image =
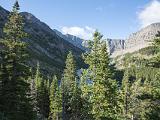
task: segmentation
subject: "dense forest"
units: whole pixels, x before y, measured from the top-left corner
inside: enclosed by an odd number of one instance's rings
[[[101,34],[96,30],[93,36],[93,40],[90,40],[88,44],[88,50],[81,55],[87,67],[82,69],[80,75],[77,74],[77,68],[74,56],[71,51],[68,53],[65,64],[65,68],[61,78],[60,78],[55,75],[48,78],[41,74],[40,65],[37,60],[37,68],[35,69],[27,65],[26,62],[30,57],[27,51],[27,43],[23,41],[30,36],[24,32],[24,23],[23,18],[19,13],[20,8],[18,2],[16,2],[13,7],[13,8],[3,29],[3,35],[0,39],[0,120],[160,120],[160,33],[158,33],[152,45],[143,51],[149,51],[154,55],[149,58],[144,58],[140,56],[134,58],[127,55],[120,61],[123,62],[122,69],[118,69],[116,60],[111,59],[107,51],[107,45]]]

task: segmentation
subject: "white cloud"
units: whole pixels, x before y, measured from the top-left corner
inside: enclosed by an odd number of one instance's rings
[[[153,23],[160,22],[160,1],[158,0],[152,0],[149,4],[145,6],[142,10],[138,12],[138,17],[141,27],[144,27]]]
[[[62,30],[63,34],[69,34],[85,39],[91,39],[93,34],[95,30],[95,29],[92,28],[88,26],[83,27],[85,28],[75,26],[73,27],[68,27],[64,26],[66,27],[62,27],[61,32]]]

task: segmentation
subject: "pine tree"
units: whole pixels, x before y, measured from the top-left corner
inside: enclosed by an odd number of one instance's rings
[[[143,70],[141,70],[141,74],[144,76],[141,76],[142,81],[143,80],[140,90],[141,88],[141,93],[138,97],[138,98],[141,102],[141,104],[140,108],[143,112],[140,114],[137,113],[141,119],[152,120],[150,119],[159,120],[160,118],[160,114],[159,116],[160,110],[160,106],[159,102],[160,96],[160,69],[159,71],[160,65],[160,33],[159,31],[154,40],[153,45],[156,49],[157,50],[157,54],[152,58],[151,59],[152,66],[151,67],[145,66]]]
[[[54,76],[54,77],[51,84],[50,89],[50,112],[49,119],[52,120],[62,120],[62,91],[61,86],[59,86],[58,82],[59,82],[56,76]]]
[[[122,82],[122,86],[120,87],[122,87],[121,91],[122,103],[121,102],[122,106],[121,105],[122,109],[122,117],[125,117],[123,118],[128,119],[129,110],[130,98],[130,93],[131,95],[130,91],[130,87],[131,87],[129,79],[129,73],[127,68],[124,74],[124,76]]]
[[[19,6],[18,1],[16,1],[10,14],[8,18],[8,20],[3,29],[4,35],[1,41],[1,46],[2,44],[3,49],[1,52],[3,64],[3,70],[1,74],[2,80],[4,84],[3,83],[2,102],[2,110],[6,116],[10,119],[22,120],[34,119],[33,116],[33,112],[32,107],[30,104],[30,97],[29,93],[30,90],[29,85],[27,82],[29,75],[29,68],[25,63],[27,54],[26,53],[26,43],[22,41],[26,36],[26,34],[23,29],[24,24],[22,16],[19,13]],[[5,76],[2,75],[4,75],[4,71],[6,71]]]
[[[29,78],[28,84],[29,83],[30,83],[30,87],[31,91],[30,92],[32,100],[32,103],[31,104],[33,105],[33,109],[35,113],[36,118],[38,113],[37,100],[37,92],[35,79],[34,76],[35,78],[34,73],[32,69],[30,69],[30,73],[32,73],[30,77]]]
[[[64,74],[62,80],[62,84],[63,100],[63,118],[68,119],[70,118],[72,113],[71,104],[71,99],[73,96],[74,86],[76,82],[75,83],[76,79],[76,67],[75,63],[74,58],[71,52],[69,52],[69,53],[66,60],[66,65],[64,70]]]
[[[126,68],[126,70],[122,84],[122,100],[123,104],[122,107],[124,119],[141,119],[148,120],[152,119],[157,120],[159,119],[159,114],[158,116],[160,109],[158,101],[160,95],[159,88],[159,69],[151,67],[146,66],[142,66],[140,67],[134,67]]]
[[[91,87],[92,81],[90,79],[90,73],[88,69],[84,69],[83,68],[82,73],[80,80],[80,87],[82,94],[81,92],[82,107],[82,118],[85,120],[93,120],[93,116],[91,112],[92,106],[90,103],[90,98],[92,91],[92,85]]]
[[[34,81],[35,82],[36,94],[36,103],[37,101],[36,107],[38,115],[37,117],[40,119],[45,119],[49,117],[49,81],[44,79],[41,74],[40,71],[40,67],[38,62],[37,67],[37,68]]]
[[[85,61],[89,66],[90,75],[89,76],[92,81],[93,81],[91,91],[90,103],[92,106],[91,112],[95,120],[104,119],[117,119],[116,113],[118,109],[117,102],[117,98],[116,96],[118,92],[117,85],[115,81],[110,78],[112,78],[112,74],[109,66],[110,60],[109,62],[109,57],[107,51],[106,43],[102,41],[102,35],[98,32],[96,31],[94,34],[94,38],[92,47],[91,48],[90,52],[85,55]]]
[[[84,119],[83,112],[83,101],[81,97],[82,92],[81,94],[80,84],[79,84],[77,80],[77,83],[74,84],[73,97],[72,95],[71,102],[71,110],[72,108],[71,120],[79,120]]]

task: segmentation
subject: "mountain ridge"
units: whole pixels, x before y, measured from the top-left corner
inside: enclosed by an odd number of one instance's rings
[[[64,63],[66,55],[68,51],[72,51],[73,53],[79,61],[78,64],[82,65],[81,64],[82,60],[80,59],[79,59],[81,55],[87,49],[82,45],[87,41],[72,35],[65,35],[58,31],[54,29],[54,30],[50,28],[47,24],[41,21],[32,14],[27,12],[21,12],[20,14],[24,17],[25,25],[25,31],[30,34],[31,38],[25,40],[28,42],[30,46],[29,45],[30,52],[33,58],[30,64],[35,65],[37,60],[41,62],[43,66],[47,66],[47,68],[44,67],[44,70],[51,71],[62,71],[64,67]],[[128,53],[134,52],[138,50],[146,47],[150,45],[150,41],[152,41],[157,33],[160,29],[160,23],[154,23],[130,35],[126,40],[122,39],[107,39],[109,53],[110,53],[111,57],[114,57]],[[0,6],[0,37],[2,37],[2,29],[4,25],[7,20],[7,17],[9,13],[10,12],[4,9],[4,8]]]
[[[149,25],[144,28],[141,29],[136,32],[131,34],[126,40],[118,40],[114,41],[115,43],[119,43],[120,44],[113,46],[115,45],[111,45],[111,48],[117,48],[115,49],[111,51],[110,50],[111,56],[112,57],[114,57],[128,53],[131,53],[139,50],[146,47],[150,46],[153,40],[158,32],[159,30],[160,32],[160,23],[154,23],[150,25]],[[110,42],[114,42],[113,41],[111,38]],[[120,43],[125,42],[122,44]],[[109,42],[108,44],[110,44]]]
[[[72,44],[79,48],[83,50],[87,50],[86,49],[83,45],[83,42],[85,42],[85,40],[76,36],[69,34],[63,34],[59,31],[55,29],[52,30],[55,31],[57,35],[61,37]]]
[[[28,51],[31,57],[31,59],[28,63],[30,66],[35,67],[36,67],[37,62],[39,62],[41,66],[41,68],[45,75],[46,74],[61,74],[63,71],[65,64],[65,60],[68,53],[71,50],[74,55],[76,60],[79,67],[81,67],[85,64],[82,63],[81,54],[85,51],[75,46],[69,42],[65,40],[56,34],[48,25],[43,22],[40,21],[40,20],[30,13],[26,12],[21,12],[20,14],[23,16],[25,25],[24,27],[25,33],[26,31],[29,35],[29,38],[23,40],[28,43]],[[5,10],[4,8],[0,7],[0,37],[2,37],[3,33],[2,33],[4,25],[8,19],[9,11]]]

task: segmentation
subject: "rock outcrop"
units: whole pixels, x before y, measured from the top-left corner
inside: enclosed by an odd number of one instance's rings
[[[114,54],[113,53],[124,49],[125,47],[125,40],[121,39],[107,39],[108,45],[108,50],[110,54]]]
[[[158,32],[159,30],[160,32],[160,23],[156,23],[152,24],[142,29],[137,32],[132,34],[125,40],[109,40],[109,46],[112,46],[108,48],[115,48],[113,49],[115,50],[111,49],[110,52],[112,57],[117,57],[115,56],[122,55],[127,53],[131,53],[138,50],[146,47],[152,44],[152,40],[153,41],[155,37]]]

